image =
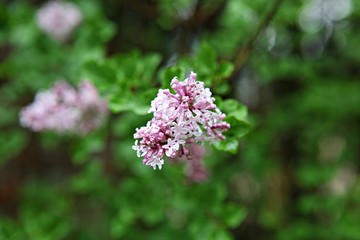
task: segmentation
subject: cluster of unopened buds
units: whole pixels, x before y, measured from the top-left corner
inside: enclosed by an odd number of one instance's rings
[[[49,35],[55,39],[60,42],[64,42],[69,39],[69,38],[78,25],[82,22],[82,14],[76,5],[72,3],[66,2],[60,0],[55,2],[54,0],[45,4],[42,8],[38,10],[36,18],[38,26],[45,32]]]
[[[199,159],[205,154],[193,154],[199,150],[194,148],[194,145],[201,145],[206,142],[212,142],[225,139],[223,132],[227,130],[231,125],[224,121],[225,115],[217,107],[214,103],[215,99],[211,96],[212,94],[209,89],[204,87],[204,83],[196,80],[196,74],[192,71],[189,77],[181,82],[176,77],[172,79],[171,86],[174,91],[174,94],[168,89],[160,89],[156,98],[152,101],[149,113],[153,113],[153,118],[143,127],[136,129],[134,136],[136,140],[133,149],[137,151],[138,157],[143,157],[143,163],[156,169],[157,166],[160,170],[164,162],[164,157],[166,156],[172,159],[181,158],[185,158],[190,161],[194,160],[193,164],[189,165],[188,171],[200,174],[205,174],[201,161]]]
[[[41,91],[37,94],[33,103],[23,109],[20,113],[20,122],[22,126],[32,129],[34,131],[43,131],[48,130],[60,133],[69,133],[82,135],[87,133],[94,129],[100,127],[103,123],[108,113],[107,101],[101,99],[96,88],[88,81],[82,81],[79,85],[78,89],[74,88],[65,81],[57,81],[52,89],[45,91]]]

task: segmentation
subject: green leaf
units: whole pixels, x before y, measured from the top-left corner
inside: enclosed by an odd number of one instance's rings
[[[131,111],[139,115],[146,115],[150,107],[151,101],[156,95],[156,89],[149,89],[147,90],[142,92],[138,95],[126,93],[119,92],[118,94],[113,94],[110,99],[109,102],[109,108],[114,112]]]
[[[218,150],[227,151],[227,152],[235,154],[237,151],[239,143],[238,144],[239,139],[248,133],[250,128],[250,124],[246,121],[247,113],[247,108],[243,105],[237,101],[233,99],[222,100],[221,98],[217,98],[216,102],[218,105],[220,110],[226,114],[226,118],[224,120],[230,124],[230,128],[225,132],[224,131],[225,140],[216,143],[215,146]]]
[[[234,154],[236,153],[238,148],[239,144],[238,140],[237,140],[233,138],[228,138],[222,141],[215,142],[214,147],[219,150],[228,152]]]
[[[180,80],[184,78],[185,76],[185,70],[181,67],[174,66],[167,68],[161,72],[161,82],[162,88],[169,88],[171,81],[174,77],[178,77]]]
[[[306,164],[302,166],[297,170],[297,178],[299,183],[304,187],[315,187],[325,182],[331,177],[334,172],[334,169],[329,166],[325,166],[319,167],[321,166],[317,165]]]
[[[141,59],[141,55],[139,51],[135,50],[125,54],[123,53],[115,55],[111,60],[114,64],[115,65],[118,72],[122,72],[122,73],[127,80],[130,79],[139,80],[140,76],[143,71],[143,64]]]
[[[232,116],[236,118],[238,120],[244,120],[247,116],[247,110],[246,106],[245,106],[236,100],[234,99],[227,99],[225,100],[220,100],[218,104],[219,108],[228,116]]]
[[[218,66],[218,71],[217,71],[220,76],[224,78],[229,77],[232,73],[234,69],[234,65],[232,63],[225,61],[227,62],[221,62]]]
[[[152,81],[151,80],[155,74],[156,71],[161,61],[161,55],[159,54],[150,54],[146,56],[143,59],[142,64],[143,62],[142,76],[142,80],[148,81]]]
[[[24,132],[16,130],[6,132],[2,132],[0,136],[0,165],[4,163],[7,160],[13,157],[17,154],[22,151],[25,146],[27,142],[26,136],[25,136]]]
[[[109,102],[109,107],[111,110],[112,111],[116,113],[126,111],[132,111],[137,114],[140,115],[145,115],[150,107],[148,104],[148,106],[142,105],[138,102],[133,101],[129,101],[126,99],[123,99],[119,100],[113,100]]]
[[[216,64],[217,64],[216,60],[217,56],[216,57],[216,52],[209,44],[205,43],[203,43],[200,47],[197,55],[199,66],[201,69],[203,73],[207,73],[209,74],[213,72],[216,68]]]
[[[216,229],[218,230],[214,230],[214,232],[213,232],[211,240],[232,240],[233,238],[232,236],[227,230],[223,229]]]
[[[246,212],[245,209],[235,205],[236,204],[227,204],[221,213],[222,215],[222,217],[226,225],[231,228],[235,228],[239,226],[242,223],[246,216]]]
[[[216,86],[212,88],[212,90],[214,94],[225,95],[229,93],[231,89],[231,88],[229,84],[225,82],[222,82],[216,85]]]
[[[246,121],[237,119],[235,116],[231,115],[228,115],[224,120],[230,124],[230,129],[224,133],[226,137],[231,137],[240,138],[247,134],[249,132],[250,128],[250,124]]]
[[[83,69],[83,73],[84,77],[94,82],[101,92],[107,91],[117,80],[117,75],[115,70],[113,66],[108,62],[89,61],[84,65]]]
[[[123,236],[126,232],[130,226],[134,221],[136,216],[134,212],[128,207],[121,207],[116,217],[111,221],[110,230],[112,236],[118,238]]]

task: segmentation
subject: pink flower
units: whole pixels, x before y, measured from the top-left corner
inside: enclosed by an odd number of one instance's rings
[[[28,127],[35,131],[42,131],[49,130],[61,133],[70,132],[68,133],[85,134],[101,125],[106,117],[108,112],[107,103],[101,99],[95,87],[88,81],[82,81],[79,86],[79,89],[77,90],[64,81],[57,81],[52,89],[46,91],[42,91],[37,94],[33,103],[22,110],[20,114],[20,122],[23,127]]]
[[[69,38],[76,27],[81,23],[82,19],[82,15],[79,9],[75,4],[61,1],[51,1],[46,3],[42,8],[38,10],[36,18],[38,26],[45,32],[60,42],[65,42]]]
[[[211,97],[211,93],[209,89],[204,87],[204,83],[196,81],[196,74],[192,71],[190,76],[181,83],[176,77],[171,81],[171,86],[176,94],[171,93],[169,89],[164,90],[160,89],[156,98],[152,101],[149,113],[153,111],[154,117],[146,126],[136,130],[134,137],[136,140],[133,149],[137,151],[139,157],[144,157],[144,164],[151,166],[155,169],[157,165],[160,170],[164,161],[163,159],[164,155],[171,158],[175,158],[184,156],[188,158],[192,157],[186,144],[208,142],[212,142],[226,138],[221,134],[231,126],[224,121],[225,115],[217,107],[214,103],[215,99]]]
[[[186,163],[185,173],[190,181],[197,182],[203,182],[207,180],[209,175],[208,171],[203,162],[203,159],[206,153],[206,149],[202,146],[194,143],[191,144],[187,145],[191,158],[187,160],[186,161],[187,165]]]

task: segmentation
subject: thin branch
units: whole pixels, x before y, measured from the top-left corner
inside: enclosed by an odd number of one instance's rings
[[[244,64],[248,59],[255,45],[255,43],[261,33],[270,23],[277,13],[283,1],[284,0],[275,0],[275,1],[268,13],[266,14],[264,18],[259,24],[253,34],[249,39],[246,45],[242,48],[240,50],[236,56],[234,60],[234,70],[232,75],[236,74],[243,66]]]
[[[192,18],[190,18],[188,22],[191,24],[189,25],[194,25],[198,26],[205,23],[205,22],[214,17],[219,10],[225,5],[226,1],[227,0],[219,0],[219,1],[209,7],[206,8],[206,7],[199,5],[196,7],[198,8]]]

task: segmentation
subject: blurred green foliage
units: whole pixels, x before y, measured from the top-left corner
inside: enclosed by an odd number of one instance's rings
[[[359,160],[360,154],[360,87],[359,76],[360,50],[359,45],[360,1],[331,2],[337,11],[350,2],[350,11],[340,19],[328,20],[316,31],[309,32],[299,22],[300,17],[315,0],[301,1],[283,1],[275,14],[256,38],[250,56],[240,70],[235,69],[232,61],[247,44],[275,1],[256,0],[164,1],[119,1],[75,0],[85,19],[66,44],[57,42],[38,29],[34,15],[44,1],[0,1],[0,239],[50,239],[204,239],[208,240],[251,239],[360,239],[360,206]],[[205,163],[210,172],[210,179],[201,183],[192,183],[185,179],[183,166],[167,162],[161,171],[155,171],[143,165],[132,148],[135,128],[144,125],[150,117],[146,113],[159,88],[167,88],[174,75],[183,80],[192,69],[215,95],[217,105],[227,116],[226,120],[232,127],[226,134],[227,140],[208,147]],[[48,88],[60,77],[76,84],[83,78],[89,78],[108,100],[112,115],[101,129],[82,137],[68,135],[60,136],[48,132],[34,133],[19,126],[18,114],[22,107],[30,103],[38,90]]]

